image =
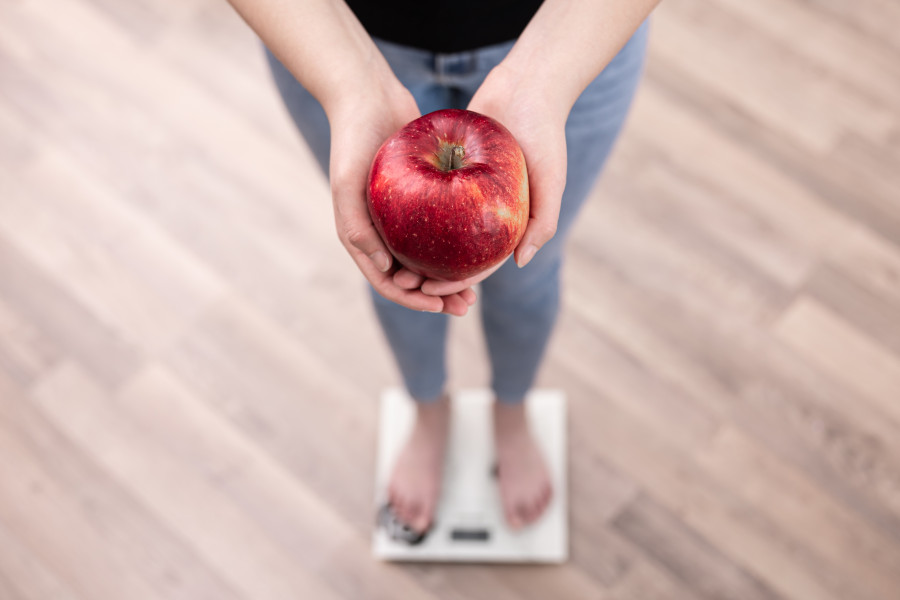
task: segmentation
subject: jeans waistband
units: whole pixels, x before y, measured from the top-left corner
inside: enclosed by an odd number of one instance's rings
[[[448,54],[442,53],[433,53],[430,57],[429,66],[438,76],[447,75],[453,76],[468,75],[476,71],[478,64],[478,60],[475,52],[471,51]]]
[[[404,56],[416,61],[440,79],[448,78],[463,77],[475,74],[486,65],[492,65],[498,63],[509,52],[516,40],[513,40],[470,50],[450,53],[433,52],[428,50],[400,45],[380,38],[374,37],[378,45],[385,51]]]

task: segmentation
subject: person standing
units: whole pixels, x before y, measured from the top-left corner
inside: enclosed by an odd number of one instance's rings
[[[417,411],[416,424],[395,465],[389,484],[389,501],[396,516],[419,533],[431,527],[439,496],[450,409],[446,383],[446,343],[449,315],[464,316],[477,299],[473,287],[479,286],[481,314],[492,368],[493,416],[500,493],[507,522],[514,530],[536,522],[553,496],[549,472],[528,425],[524,402],[544,356],[560,307],[560,274],[567,234],[598,176],[623,125],[642,72],[650,14],[660,0],[458,0],[448,3],[428,3],[411,0],[228,0],[263,42],[275,82],[290,114],[330,183],[338,237],[368,282],[375,310]],[[509,129],[521,146],[528,169],[531,211],[525,234],[510,260],[460,282],[433,281],[408,271],[393,258],[376,231],[367,210],[365,191],[369,165],[383,140],[420,115],[444,108],[463,108],[491,116]]]

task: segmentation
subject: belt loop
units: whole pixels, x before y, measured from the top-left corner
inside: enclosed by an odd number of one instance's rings
[[[439,80],[448,77],[464,77],[476,71],[478,61],[476,53],[471,51],[465,51],[453,53],[434,53],[434,70]]]

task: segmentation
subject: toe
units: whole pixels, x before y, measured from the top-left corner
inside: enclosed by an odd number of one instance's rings
[[[540,518],[544,511],[546,506],[542,497],[538,496],[536,498],[532,508],[532,518],[536,520],[536,519]]]
[[[537,496],[536,503],[540,510],[542,510],[547,506],[549,499],[549,494],[548,489],[545,487],[541,489],[541,490]]]
[[[405,521],[406,511],[407,513],[407,507],[402,496],[398,495],[396,501],[393,505],[393,511],[395,516],[401,521]]]
[[[421,512],[421,505],[418,501],[412,500],[407,508],[405,521],[408,525],[412,526],[420,518]]]
[[[424,532],[428,527],[430,523],[430,514],[427,506],[420,503],[416,503],[413,510],[411,511],[410,518],[408,522],[410,526],[418,532]]]
[[[430,502],[425,504],[420,517],[421,525],[421,530],[424,530],[432,526],[434,518],[435,506],[433,502]]]
[[[523,523],[522,522],[517,509],[510,507],[508,507],[505,512],[506,519],[508,523],[513,529],[517,529],[521,527]]]
[[[523,526],[527,524],[531,521],[530,507],[525,504],[519,504],[516,515]]]
[[[399,499],[399,495],[393,485],[388,486],[387,502],[395,511]]]
[[[417,517],[413,520],[411,525],[414,530],[420,533],[424,532],[428,528],[429,524],[429,520],[426,514],[420,512]]]

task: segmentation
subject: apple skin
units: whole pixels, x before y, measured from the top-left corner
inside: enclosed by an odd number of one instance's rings
[[[427,114],[407,124],[384,142],[374,157],[367,181],[367,204],[375,227],[393,255],[408,269],[428,278],[450,281],[463,280],[493,266],[507,258],[520,242],[529,218],[529,189],[524,155],[511,133],[496,120],[475,112],[456,109],[444,109]]]

